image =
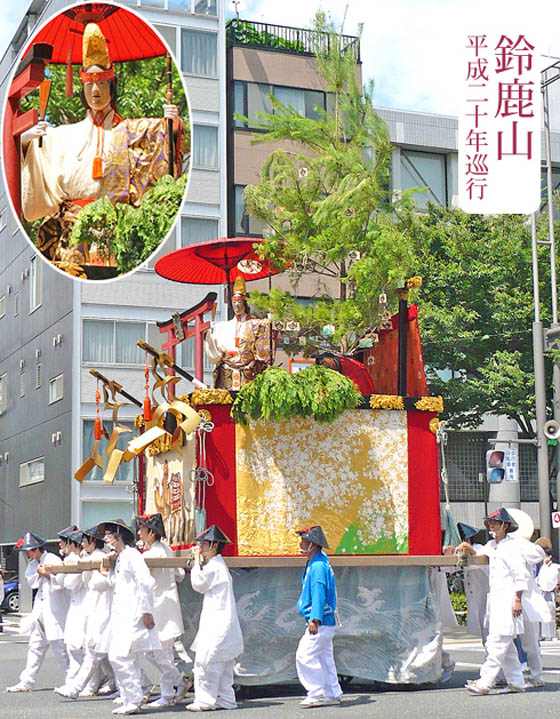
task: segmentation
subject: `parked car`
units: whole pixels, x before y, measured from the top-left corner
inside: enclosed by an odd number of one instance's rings
[[[17,577],[4,582],[4,599],[0,608],[1,609],[7,612],[17,612],[19,609],[19,583]]]

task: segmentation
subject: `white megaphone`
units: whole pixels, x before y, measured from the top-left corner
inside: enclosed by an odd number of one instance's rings
[[[560,423],[555,420],[549,420],[544,424],[543,429],[544,434],[547,439],[551,439],[553,440],[560,439]]]

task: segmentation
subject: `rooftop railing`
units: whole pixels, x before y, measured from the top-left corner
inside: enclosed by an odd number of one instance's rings
[[[229,46],[247,46],[269,50],[273,50],[297,54],[314,55],[320,50],[328,50],[331,39],[328,33],[319,32],[315,30],[241,20],[236,18],[227,22],[226,27],[227,42]],[[354,52],[357,62],[360,62],[360,49],[359,38],[354,36],[341,35],[341,47],[343,52]]]

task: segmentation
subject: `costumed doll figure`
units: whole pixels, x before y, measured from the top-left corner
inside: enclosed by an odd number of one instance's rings
[[[143,194],[168,172],[169,141],[166,132],[166,119],[172,119],[180,137],[183,130],[176,105],[164,105],[164,118],[123,119],[116,112],[116,78],[105,39],[98,25],[90,22],[85,28],[83,36],[83,65],[80,75],[82,86],[82,101],[87,110],[85,119],[73,124],[51,127],[43,120],[21,136],[22,207],[25,219],[29,221],[45,218],[38,232],[38,248],[44,256],[64,269],[64,263],[111,264],[110,258],[90,257],[90,247],[70,247],[69,241],[72,228],[81,209],[92,200],[105,196],[114,204],[123,203],[137,207],[141,202]],[[180,175],[182,168],[179,141],[175,165]]]
[[[246,285],[243,276],[239,275],[234,282],[232,300],[234,319],[218,322],[205,335],[205,350],[208,357],[215,365],[214,376],[214,387],[236,390],[253,379],[270,365],[272,357],[271,328],[270,320],[264,319],[251,319],[247,302]]]

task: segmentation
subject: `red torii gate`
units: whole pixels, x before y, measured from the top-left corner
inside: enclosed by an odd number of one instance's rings
[[[181,313],[175,312],[169,320],[156,323],[161,333],[167,333],[167,342],[161,346],[176,362],[175,347],[186,339],[194,337],[195,341],[195,365],[194,370],[195,378],[202,382],[204,381],[203,372],[203,358],[204,354],[203,343],[203,333],[210,328],[210,321],[204,321],[204,313],[212,312],[212,321],[215,317],[217,292],[209,292],[204,299],[197,304]],[[175,374],[174,369],[168,368],[169,374]],[[189,323],[194,321],[194,326],[189,327]]]
[[[20,101],[38,87],[44,79],[45,64],[50,60],[53,46],[43,43],[34,44],[32,51],[21,62],[9,89],[3,128],[3,156],[9,193],[17,216],[21,219],[20,139],[21,134],[38,123],[38,113],[35,108],[21,114]]]

